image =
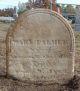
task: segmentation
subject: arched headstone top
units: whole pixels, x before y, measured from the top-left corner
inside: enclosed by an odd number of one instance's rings
[[[28,81],[33,81],[40,82],[38,81],[45,82],[58,82],[58,80],[61,82],[63,82],[73,76],[74,66],[73,68],[74,58],[74,51],[75,43],[74,45],[75,38],[74,40],[74,35],[73,31],[71,27],[65,19],[59,14],[53,11],[46,9],[34,9],[25,12],[19,16],[15,24],[14,25],[9,31],[6,38],[7,40],[6,45],[7,49],[6,54],[7,66],[8,74],[14,76],[12,77],[16,77],[18,79],[25,81],[30,80]]]
[[[63,24],[64,22],[65,27],[67,28],[70,33],[74,43],[74,40],[75,42],[74,35],[72,28],[68,22],[64,17],[63,19],[63,16],[56,12],[48,9],[34,9],[27,11],[21,14],[17,19],[14,25],[10,28],[8,32],[7,37],[10,35],[12,35],[11,29],[13,31],[15,31],[15,28],[18,22],[19,22],[19,23],[24,21],[24,18],[28,18],[26,17],[32,15],[36,13],[37,14],[41,13],[44,14],[48,14],[52,16],[54,16],[59,19]],[[55,21],[54,20],[54,22],[55,22]]]

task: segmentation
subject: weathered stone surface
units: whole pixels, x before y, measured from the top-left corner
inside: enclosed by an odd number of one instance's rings
[[[7,45],[6,43],[7,49],[7,55],[6,59],[7,63],[7,70],[8,74],[21,80],[25,81],[29,81],[33,82],[36,81],[37,83],[40,82],[46,82],[50,83],[53,82],[57,82],[59,83],[64,82],[72,77],[74,72],[74,66],[73,68],[74,62],[74,37],[72,29],[65,19],[61,16],[56,13],[49,10],[43,9],[35,9],[37,10],[32,10],[28,12],[23,13],[18,19],[15,25],[10,30],[7,35]]]

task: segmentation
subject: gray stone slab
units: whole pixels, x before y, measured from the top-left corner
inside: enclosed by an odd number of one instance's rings
[[[76,31],[80,31],[80,24],[75,24],[75,29]]]
[[[80,5],[77,5],[76,10],[76,18],[75,25],[75,29],[76,31],[80,31]]]

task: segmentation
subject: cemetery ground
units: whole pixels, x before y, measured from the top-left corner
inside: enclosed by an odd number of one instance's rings
[[[67,82],[69,83],[63,84],[57,84],[59,83],[52,84],[46,85],[48,84],[44,85],[40,84],[42,83],[38,84],[34,83],[35,84],[31,83],[27,83],[19,81],[13,78],[10,78],[0,77],[0,91],[80,91],[80,32],[74,31],[75,37],[75,45],[76,43],[75,52],[75,58],[76,56],[75,61],[75,73],[76,77],[75,75],[72,79],[69,79],[71,80]],[[0,22],[0,39],[3,39],[4,41],[5,37],[5,36],[7,32],[9,27],[10,27],[11,23],[8,23]],[[0,56],[2,54],[0,51]],[[1,46],[1,42],[0,44]],[[1,62],[1,58],[0,60]]]

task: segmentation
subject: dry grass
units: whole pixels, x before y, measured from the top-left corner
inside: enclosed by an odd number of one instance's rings
[[[11,23],[6,23],[0,22],[0,29],[1,31],[5,31],[10,27]]]
[[[75,74],[79,76],[80,76],[80,32],[77,32],[76,30],[75,35],[75,43],[76,47],[75,50],[76,48],[75,53]]]

